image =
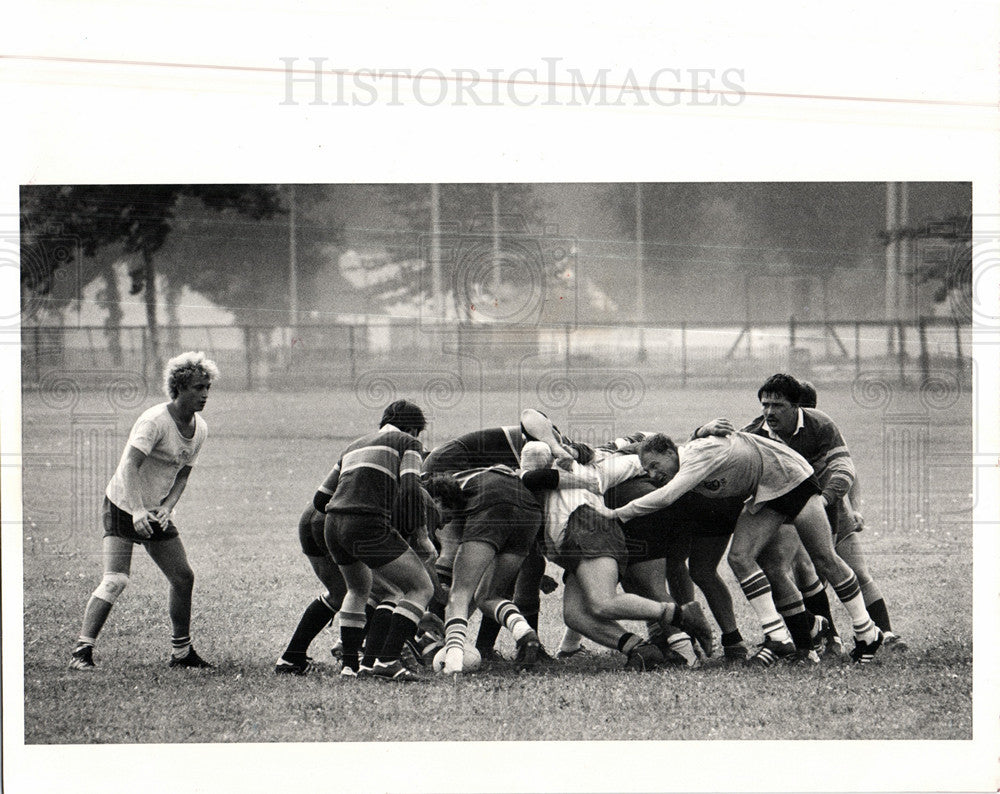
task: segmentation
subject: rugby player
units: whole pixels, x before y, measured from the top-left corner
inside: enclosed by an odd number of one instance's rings
[[[741,497],[748,499],[737,520],[728,559],[744,593],[760,619],[766,637],[761,651],[777,657],[800,657],[783,620],[775,608],[771,588],[755,558],[787,519],[792,522],[817,568],[825,575],[852,618],[856,645],[851,657],[858,662],[871,662],[882,641],[882,633],[867,614],[855,574],[834,551],[829,523],[823,510],[820,487],[807,460],[784,444],[742,432],[696,439],[678,447],[666,436],[659,433],[644,440],[640,449],[641,465],[659,486],[656,490],[612,511],[602,506],[601,513],[625,521],[653,512],[675,502],[682,495],[692,490],[712,498]]]
[[[317,507],[321,504],[326,515],[324,534],[327,549],[339,567],[347,585],[340,616],[344,666],[342,674],[369,672],[377,678],[402,682],[419,680],[420,676],[404,667],[399,657],[404,643],[413,638],[425,609],[434,593],[434,585],[422,561],[402,536],[411,534],[418,526],[423,508],[419,473],[424,452],[417,438],[427,423],[420,408],[407,400],[397,400],[385,408],[377,431],[358,438],[348,446],[313,499]],[[386,583],[401,594],[392,611],[377,609],[368,630],[368,640],[375,654],[370,668],[358,660],[366,623],[365,607],[372,589],[373,571],[377,571]]]
[[[194,575],[171,515],[185,489],[191,471],[207,435],[207,425],[199,413],[205,407],[211,385],[219,373],[216,365],[201,352],[185,352],[169,360],[164,371],[164,389],[169,400],[144,411],[133,425],[124,452],[106,489],[103,504],[103,579],[86,604],[81,632],[71,656],[70,669],[87,670],[94,668],[93,646],[114,604],[128,583],[134,545],[142,545],[169,582],[168,610],[172,627],[170,667],[197,668],[213,667],[196,653],[191,643],[190,626]]]
[[[640,670],[651,668],[665,661],[660,649],[623,628],[618,620],[656,621],[667,636],[679,629],[689,632],[701,643],[706,655],[711,655],[712,632],[697,603],[678,604],[664,592],[664,600],[657,601],[631,593],[618,593],[617,588],[628,562],[626,542],[620,526],[602,517],[597,508],[604,510],[603,493],[630,478],[641,474],[642,470],[636,455],[609,455],[597,457],[585,467],[572,460],[565,468],[554,467],[551,447],[543,442],[528,442],[522,452],[522,480],[529,489],[544,492],[544,536],[547,557],[564,569],[563,619],[567,626],[593,641],[626,654],[628,668]]]
[[[524,560],[535,542],[542,520],[541,507],[513,470],[506,466],[492,466],[453,474],[434,474],[425,478],[426,488],[444,510],[462,515],[463,530],[454,563],[453,577],[445,614],[445,659],[443,671],[449,674],[461,674],[470,610],[473,600],[479,610],[510,630],[517,646],[516,667],[529,670],[538,660],[540,645],[538,635],[519,610],[505,595],[513,585]]]

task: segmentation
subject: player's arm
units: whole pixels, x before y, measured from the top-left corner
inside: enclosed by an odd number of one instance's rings
[[[855,482],[856,472],[850,453],[845,441],[836,426],[831,423],[824,428],[822,439],[822,447],[825,451],[823,460],[824,466],[823,478],[824,482],[822,493],[825,504],[831,505],[844,498],[850,491]]]
[[[726,437],[736,431],[734,424],[727,418],[718,418],[696,428],[689,440],[714,436]]]
[[[624,523],[634,518],[654,512],[670,505],[681,496],[694,488],[701,482],[709,477],[718,466],[717,458],[708,447],[686,457],[676,475],[663,486],[612,511],[611,515]]]
[[[549,468],[526,471],[521,474],[522,483],[531,491],[581,488],[600,494],[600,483],[596,472],[573,461],[568,471],[562,468]]]
[[[153,517],[162,527],[166,524],[172,512],[179,500],[186,487],[190,473],[192,468],[189,464],[180,469],[168,493],[159,506],[152,513]]]
[[[404,449],[399,466],[399,492],[397,496],[399,511],[400,526],[396,529],[407,538],[422,524],[421,516],[423,512],[423,500],[420,477],[422,464],[421,449],[419,443],[414,442],[414,446]]]
[[[123,480],[128,502],[132,509],[133,525],[138,535],[144,538],[151,538],[153,531],[150,520],[155,520],[155,516],[143,507],[143,503],[139,471],[147,456],[142,450],[130,444],[127,449],[125,463],[123,470]]]
[[[336,464],[313,495],[313,505],[318,512],[325,512],[326,507],[336,490],[339,479],[341,468],[341,461]]]

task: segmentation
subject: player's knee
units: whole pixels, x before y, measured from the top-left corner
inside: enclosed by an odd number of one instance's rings
[[[689,568],[690,576],[695,585],[703,590],[707,587],[711,587],[715,585],[718,579],[717,568],[709,564],[690,563]]]
[[[755,570],[755,562],[751,555],[747,554],[741,549],[734,547],[730,549],[727,559],[730,568],[740,581]]]
[[[169,577],[170,585],[176,590],[184,592],[189,592],[193,589],[195,576],[193,570],[189,567],[185,567],[172,572]]]
[[[109,573],[105,573],[101,582],[94,592],[94,596],[111,604],[114,603],[124,590],[128,583],[129,579],[129,575],[119,572],[113,572]]]

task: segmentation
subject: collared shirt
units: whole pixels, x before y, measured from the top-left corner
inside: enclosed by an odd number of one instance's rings
[[[623,522],[651,513],[670,505],[686,492],[692,491],[711,498],[746,497],[751,513],[761,503],[775,499],[793,489],[813,474],[813,469],[804,458],[786,445],[757,435],[738,432],[725,437],[711,436],[690,441],[678,447],[679,469],[676,475],[665,485],[615,510],[615,516]]]

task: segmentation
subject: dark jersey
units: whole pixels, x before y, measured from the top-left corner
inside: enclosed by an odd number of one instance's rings
[[[801,408],[801,423],[787,440],[777,438],[804,457],[813,468],[829,504],[835,503],[848,493],[855,480],[855,470],[847,445],[838,428],[830,417],[818,409]],[[763,418],[759,417],[745,427],[744,431],[768,438],[772,437]]]
[[[469,515],[501,504],[512,505],[527,509],[541,511],[541,506],[514,471],[506,467],[493,467],[455,473],[455,477],[465,498],[464,514]]]
[[[519,468],[520,453],[525,443],[519,426],[505,426],[480,430],[467,433],[441,445],[432,450],[423,462],[423,471],[427,473],[451,473],[498,465],[505,465],[513,469]]]
[[[398,494],[401,502],[414,508],[401,510],[402,514],[415,517],[421,500],[419,475],[422,457],[422,446],[416,438],[388,425],[380,430],[357,439],[349,445],[319,490],[333,495],[326,506],[326,512],[343,512],[376,514],[388,520],[392,517]],[[412,527],[400,527],[401,532]]]

